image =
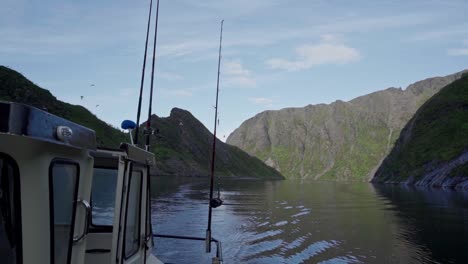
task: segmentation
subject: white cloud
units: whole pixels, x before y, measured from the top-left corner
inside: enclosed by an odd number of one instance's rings
[[[164,88],[160,90],[162,94],[163,94],[170,97],[192,97],[193,95],[193,89],[179,89],[171,88],[173,89]]]
[[[179,74],[170,72],[166,72],[162,71],[155,74],[160,78],[163,79],[170,81],[181,80],[183,79],[183,76]]]
[[[449,49],[448,51],[448,55],[453,56],[468,56],[468,48],[461,48],[459,49]]]
[[[242,63],[238,61],[231,61],[223,63],[222,73],[226,76],[225,80],[225,84],[228,86],[251,87],[256,87],[256,79],[253,77],[251,72],[243,67]]]
[[[310,68],[317,65],[330,64],[345,64],[357,61],[361,58],[359,51],[351,47],[339,43],[337,38],[332,35],[323,35],[320,44],[309,44],[303,45],[296,48],[297,58],[294,60],[290,60],[277,58],[273,58],[266,61],[266,64],[273,69],[280,69],[290,71],[296,71]]]
[[[242,76],[250,75],[250,71],[247,70],[243,68],[242,64],[239,62],[227,62],[223,64],[224,72],[228,75],[244,75]]]
[[[187,97],[191,97],[193,95],[192,91],[185,89],[177,89],[170,92],[170,93],[176,96]]]
[[[275,100],[269,99],[271,98],[259,97],[254,97],[252,98],[248,98],[249,101],[254,104],[259,105],[268,106],[272,106],[274,101]]]

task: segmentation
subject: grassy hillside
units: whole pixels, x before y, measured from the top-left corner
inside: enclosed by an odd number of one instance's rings
[[[209,175],[209,168],[211,157],[211,149],[212,135],[190,112],[180,109],[173,109],[170,118],[160,118],[153,116],[153,127],[161,132],[157,136],[153,137],[151,150],[155,153],[157,160],[157,174],[204,176]],[[106,147],[117,148],[121,142],[126,142],[127,138],[125,134],[101,120],[82,106],[69,104],[56,99],[49,91],[39,87],[14,70],[0,66],[0,100],[16,102],[31,105],[95,130],[97,138],[97,142],[100,147]],[[218,141],[216,170],[217,174],[224,176],[239,176],[283,179],[282,175],[274,169],[267,166],[256,158],[250,156],[241,150]]]
[[[394,148],[377,172],[373,181],[378,182],[390,181],[395,182],[404,181],[410,178],[417,181],[429,173],[440,169],[468,152],[468,73],[461,78],[445,87],[422,106],[404,129]],[[449,176],[468,177],[468,164],[461,159],[457,164],[446,168],[450,171],[441,170],[439,175],[446,173]]]
[[[152,120],[152,126],[159,131],[151,140],[152,150],[156,156],[163,163],[158,168],[160,174],[180,174],[198,176],[204,176],[209,175],[213,136],[206,127],[189,112],[183,109],[173,108],[169,117],[161,118],[153,115]],[[237,176],[269,178],[282,178],[281,174],[274,169],[266,165],[260,160],[249,155],[237,147],[231,146],[217,140],[216,157],[216,174],[224,176]]]
[[[16,102],[27,104],[47,111],[53,114],[67,119],[87,127],[95,130],[97,138],[97,143],[99,146],[114,147],[118,147],[120,143],[125,141],[126,137],[120,130],[114,128],[98,118],[84,107],[70,104],[57,100],[49,91],[39,87],[27,79],[19,73],[4,66],[0,66],[0,100]]]

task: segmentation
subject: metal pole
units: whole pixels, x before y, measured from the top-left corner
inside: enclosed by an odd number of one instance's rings
[[[216,95],[215,116],[212,151],[211,170],[210,188],[209,201],[209,205],[208,224],[206,232],[206,251],[207,253],[211,252],[211,233],[212,211],[211,201],[213,198],[214,172],[215,159],[216,143],[216,134],[217,124],[218,106],[219,84],[220,76],[221,58],[222,40],[223,24],[224,20],[221,21],[220,39],[219,48],[218,69],[217,80]]]
[[[156,47],[157,37],[158,22],[159,6],[159,0],[157,0],[157,7],[156,11],[154,39],[153,47],[152,68],[151,80],[150,89],[149,108],[148,109],[148,119],[146,125],[147,132],[146,137],[146,150],[149,151],[150,144],[151,126],[152,101],[153,95],[154,74],[155,70]]]
[[[146,63],[147,52],[148,42],[149,33],[151,17],[152,9],[152,0],[150,0],[150,6],[149,11],[147,28],[145,45],[144,56],[141,81],[139,99],[138,104],[137,115],[137,119],[135,131],[135,145],[138,144],[139,125],[140,119],[142,96],[144,84],[144,80]]]

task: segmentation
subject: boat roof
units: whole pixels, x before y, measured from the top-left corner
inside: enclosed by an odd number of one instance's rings
[[[58,144],[93,150],[96,150],[96,136],[94,131],[90,129],[37,108],[29,105],[19,103],[0,101],[0,133],[5,133],[29,137]],[[64,135],[59,135],[61,130],[65,130]]]

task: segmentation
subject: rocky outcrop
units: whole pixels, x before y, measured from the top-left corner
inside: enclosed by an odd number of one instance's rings
[[[207,128],[188,111],[177,108],[173,108],[169,117],[161,118],[155,115],[152,116],[152,127],[157,133],[152,139],[152,146],[151,150],[155,153],[157,161],[159,161],[153,174],[160,175],[210,176],[210,169],[212,150],[213,135]],[[215,168],[215,174],[224,177],[228,176],[271,179],[283,179],[283,176],[276,170],[264,164],[261,160],[246,153],[235,146],[231,146],[217,139],[216,145]]]
[[[409,185],[437,187],[447,187],[468,190],[468,73],[463,77],[446,86],[423,105],[405,127],[391,152],[385,159],[372,180],[375,183],[395,183]]]
[[[236,146],[257,157],[278,170],[288,178],[300,178],[368,181],[392,148],[399,135],[401,130],[414,114],[420,106],[443,87],[458,79],[462,76],[462,72],[447,76],[431,78],[414,83],[405,89],[397,88],[390,88],[353,99],[349,102],[339,101],[329,104],[310,105],[299,108],[288,108],[276,111],[265,111],[246,121],[228,137],[227,143]]]

